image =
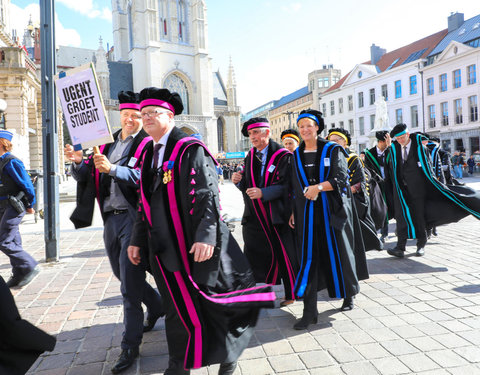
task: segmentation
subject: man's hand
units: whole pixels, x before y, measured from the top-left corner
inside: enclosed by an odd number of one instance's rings
[[[251,198],[249,199],[261,199],[263,196],[262,190],[259,188],[249,188],[246,190],[246,194]]]
[[[26,208],[26,213],[29,214],[34,214],[35,212],[34,208]]]
[[[202,262],[210,259],[213,255],[214,250],[214,246],[205,243],[197,242],[193,244],[191,249],[189,253],[194,255],[194,261],[197,262]]]
[[[385,137],[385,139],[387,147],[390,147],[392,143],[392,141],[391,137],[389,133],[387,133]]]
[[[242,179],[243,176],[242,175],[240,172],[234,172],[232,175],[231,179],[234,184],[238,184]]]
[[[83,159],[83,151],[81,150],[79,151],[75,151],[72,145],[68,144],[66,144],[64,148],[64,154],[66,159],[77,164],[81,163]]]
[[[141,261],[140,252],[140,247],[136,246],[129,246],[127,249],[128,258],[131,262],[131,263],[135,265],[139,265]]]
[[[101,173],[109,173],[112,165],[106,156],[102,154],[95,154],[93,157],[94,163],[97,170]]]

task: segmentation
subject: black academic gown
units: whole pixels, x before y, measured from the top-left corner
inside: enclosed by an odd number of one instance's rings
[[[439,181],[445,184],[446,182],[442,166],[442,162],[440,152],[440,146],[434,142],[429,141],[426,145],[426,147],[430,153],[434,175]]]
[[[245,159],[245,166],[242,180],[237,185],[243,196],[245,206],[242,220],[244,244],[244,251],[254,272],[255,280],[260,283],[277,284],[283,281],[285,292],[285,299],[290,300],[295,299],[294,291],[295,277],[298,270],[298,264],[293,235],[288,226],[288,221],[291,214],[291,205],[288,193],[288,175],[290,171],[291,153],[276,142],[270,139],[268,147],[264,173],[261,177],[261,163],[255,155],[255,149],[250,150]],[[263,195],[261,199],[253,200],[248,197],[245,190],[256,187],[260,188]]]
[[[112,177],[107,174],[98,172],[95,167],[92,154],[89,159],[84,161],[85,165],[82,168],[88,169],[88,172],[82,173],[77,173],[77,190],[76,207],[70,218],[76,229],[87,227],[91,225],[94,211],[95,199],[97,199],[102,217],[105,221],[105,214],[103,208],[105,199],[110,193],[109,191]],[[136,217],[136,211],[138,199],[138,193],[137,195],[139,172],[138,173],[139,159],[147,142],[152,139],[142,128],[132,141],[130,149],[118,164],[121,166],[127,166],[131,169],[126,170],[123,180],[119,182],[119,187],[123,195],[129,204],[129,214],[133,221]],[[105,155],[109,154],[111,146],[115,143],[110,143],[99,147],[100,152]],[[113,135],[114,141],[121,135],[121,129]]]
[[[147,145],[141,161],[140,210],[132,233],[131,244],[148,248],[150,265],[155,279],[166,306],[166,330],[170,359],[188,369],[218,363],[235,361],[247,346],[256,323],[260,307],[272,307],[275,296],[269,286],[256,287],[252,272],[238,245],[221,219],[219,206],[218,180],[215,168],[215,162],[203,144],[174,127],[169,136],[165,149],[164,161],[157,172],[152,169],[153,142]],[[210,260],[201,263],[193,261],[193,256],[189,252],[194,242],[203,242],[214,246],[214,254]]]
[[[20,316],[13,297],[3,278],[0,275],[0,374],[5,375],[24,375],[43,352],[47,351],[51,351],[55,348],[56,339],[20,317]]]
[[[383,246],[377,235],[375,225],[370,213],[370,200],[366,177],[362,160],[356,154],[351,152],[348,149],[346,150],[349,154],[347,162],[349,174],[349,182],[350,186],[358,186],[358,191],[352,194],[355,208],[360,223],[364,245],[366,251],[373,250],[382,250]]]
[[[308,184],[304,169],[304,152],[305,144],[302,142],[295,152],[292,164],[291,185],[293,190],[295,231],[299,248],[301,262],[296,284],[296,291],[298,296],[302,296],[313,274],[317,276],[317,291],[327,288],[330,298],[342,298],[354,296],[360,292],[359,280],[368,279],[368,274],[365,253],[360,227],[353,210],[345,150],[340,145],[318,138],[317,143],[316,164],[316,182],[329,181],[334,191],[321,192],[315,201],[307,200],[304,196],[303,190]]]
[[[465,186],[457,186],[445,185],[436,178],[431,162],[430,152],[420,143],[426,138],[418,134],[411,134],[410,139],[412,143],[406,164],[402,162],[401,145],[394,141],[388,151],[387,164],[391,179],[395,205],[395,217],[397,224],[397,232],[399,240],[405,242],[407,238],[417,238],[422,241],[426,238],[425,229],[431,227],[456,222],[470,214],[480,220],[480,194],[476,191]]]
[[[375,146],[370,149],[365,149],[365,159],[364,163],[371,176],[371,183],[372,187],[370,191],[371,193],[371,216],[375,223],[377,230],[383,228],[385,224],[388,224],[389,218],[394,218],[394,213],[393,194],[391,185],[388,181],[389,177],[387,168],[385,166],[386,151],[383,158],[379,158],[376,146]],[[382,176],[381,167],[384,167],[384,172]]]

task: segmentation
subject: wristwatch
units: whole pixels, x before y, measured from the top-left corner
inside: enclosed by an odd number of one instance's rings
[[[321,183],[317,185],[319,191],[323,191],[323,186]]]

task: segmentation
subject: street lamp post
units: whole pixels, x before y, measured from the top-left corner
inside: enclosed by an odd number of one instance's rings
[[[41,27],[40,31],[41,43],[41,77],[42,99],[42,136],[43,158],[44,192],[44,231],[46,262],[57,261],[59,257],[59,222],[58,167],[58,134],[56,112],[56,97],[54,83],[55,65],[55,41],[54,0],[40,0],[40,19]]]

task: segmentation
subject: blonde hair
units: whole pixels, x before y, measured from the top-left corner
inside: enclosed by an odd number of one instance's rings
[[[0,146],[4,146],[3,147],[5,150],[5,152],[10,152],[12,150],[13,146],[13,144],[8,140],[4,138],[0,138]]]

